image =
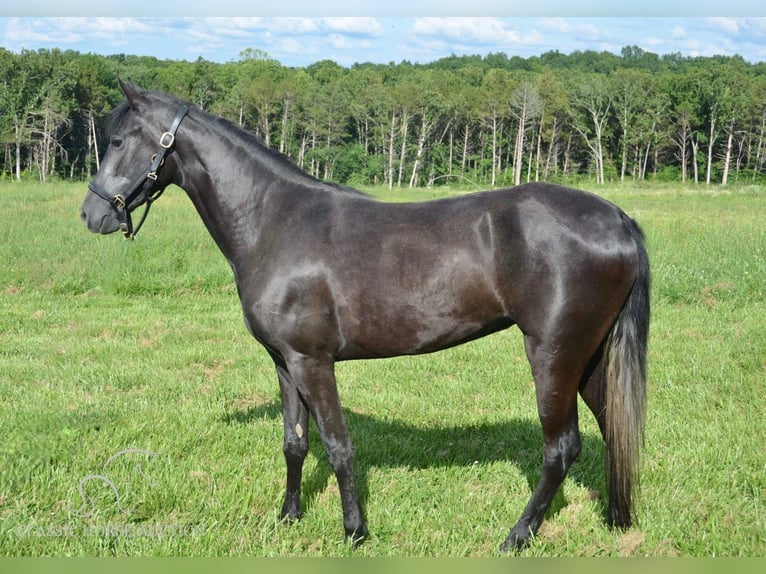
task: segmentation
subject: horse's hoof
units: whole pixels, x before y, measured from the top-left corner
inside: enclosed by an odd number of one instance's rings
[[[369,537],[369,533],[366,527],[355,530],[352,533],[346,532],[345,543],[350,545],[352,549],[356,549]]]
[[[281,522],[286,525],[291,525],[297,522],[301,519],[301,514],[297,513],[282,512],[280,518]]]
[[[504,553],[513,553],[528,547],[531,543],[531,536],[530,534],[523,536],[517,533],[512,530],[511,532],[505,540],[500,546],[500,551]]]

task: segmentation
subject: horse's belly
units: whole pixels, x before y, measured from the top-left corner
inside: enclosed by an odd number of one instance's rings
[[[384,284],[378,292],[361,294],[355,305],[340,317],[341,336],[344,343],[339,358],[369,358],[426,353],[453,346],[510,326],[513,322],[501,298],[489,282],[476,278],[471,281],[461,281],[450,285],[446,283],[439,289],[433,284],[407,290],[396,290],[387,297],[380,297],[381,290],[386,292]]]

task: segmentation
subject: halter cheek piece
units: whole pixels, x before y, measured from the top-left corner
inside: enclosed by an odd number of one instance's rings
[[[125,198],[122,194],[110,195],[104,188],[94,182],[90,182],[88,186],[89,190],[109,203],[115,211],[120,224],[120,229],[126,238],[133,239],[145,221],[152,203],[161,196],[165,188],[156,187],[158,172],[164,163],[165,157],[172,151],[175,140],[175,135],[180,124],[188,112],[189,108],[183,107],[177,113],[169,130],[161,135],[159,143],[161,149],[152,157],[149,165],[129,188],[129,192]],[[146,193],[146,206],[138,225],[133,229],[130,204],[144,192]]]

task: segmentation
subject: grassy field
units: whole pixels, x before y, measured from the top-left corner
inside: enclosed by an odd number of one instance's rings
[[[304,520],[289,527],[278,523],[284,477],[278,385],[269,359],[245,330],[231,273],[182,191],[173,188],[157,203],[137,242],[89,234],[78,217],[85,185],[51,184],[45,186],[1,184],[0,199],[0,556],[286,556],[346,556],[337,486],[317,437],[313,441],[304,476]],[[676,187],[613,188],[602,192],[639,220],[645,230],[653,268],[653,312],[650,343],[650,394],[638,526],[625,532],[611,531],[603,525],[605,497],[601,442],[594,420],[582,407],[583,452],[557,496],[536,540],[523,556],[764,556],[766,548],[766,189],[754,187],[726,191]],[[355,556],[492,556],[522,510],[539,475],[541,435],[535,407],[533,384],[518,332],[513,329],[436,355],[339,364],[338,381],[356,448],[356,466],[372,535]],[[410,201],[450,192],[372,190],[379,197]]]

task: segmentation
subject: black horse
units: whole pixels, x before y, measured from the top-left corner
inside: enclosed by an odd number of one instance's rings
[[[516,324],[521,330],[536,386],[537,405],[544,437],[542,475],[524,512],[501,547],[505,550],[528,545],[581,446],[577,407],[578,391],[597,419],[606,445],[608,488],[607,523],[621,527],[630,526],[645,416],[647,338],[649,321],[649,263],[639,226],[615,205],[587,192],[541,183],[421,203],[394,204],[377,201],[358,191],[314,179],[244,130],[163,93],[146,91],[119,81],[126,99],[114,111],[109,128],[110,146],[83,202],[81,217],[92,232],[135,234],[130,213],[143,203],[148,207],[171,182],[185,190],[233,271],[247,327],[273,358],[281,390],[287,475],[282,518],[299,519],[302,466],[308,450],[308,414],[314,417],[340,489],[346,538],[355,544],[368,535],[352,467],[353,451],[336,386],[335,361],[427,353],[460,344]]]

